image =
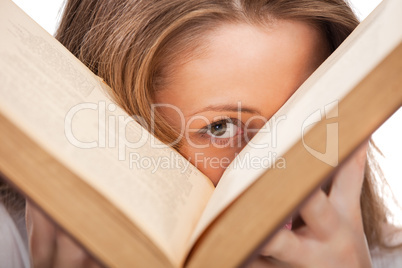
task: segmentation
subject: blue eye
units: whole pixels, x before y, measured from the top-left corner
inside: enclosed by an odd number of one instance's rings
[[[208,126],[208,130],[205,132],[212,137],[219,138],[230,138],[235,136],[238,134],[239,128],[237,125],[232,122],[226,120],[222,120],[220,121],[212,124]]]

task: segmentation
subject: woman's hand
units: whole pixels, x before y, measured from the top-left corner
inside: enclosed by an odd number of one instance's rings
[[[78,268],[80,267],[91,268],[100,267],[93,259],[62,231],[47,218],[35,207],[31,203],[27,202],[26,209],[26,221],[30,252],[31,256],[31,266],[44,268],[51,267],[65,268],[70,267]]]
[[[321,190],[315,193],[299,212],[306,225],[294,231],[283,229],[279,231],[263,250],[259,259],[254,262],[250,267],[302,267],[317,268],[326,267],[331,268],[346,267],[350,268],[359,267],[372,267],[367,243],[364,232],[361,214],[360,197],[364,175],[367,146],[365,143],[335,174],[332,187],[328,196]]]

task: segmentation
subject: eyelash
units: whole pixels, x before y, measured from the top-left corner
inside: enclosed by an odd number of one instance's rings
[[[215,144],[225,144],[231,140],[229,139],[231,139],[238,135],[240,133],[236,133],[233,137],[223,138],[219,138],[219,136],[212,136],[208,133],[212,128],[212,127],[217,125],[226,123],[227,124],[232,124],[242,129],[240,129],[241,135],[243,132],[243,123],[239,120],[236,118],[223,118],[225,119],[220,119],[215,121],[199,130],[198,133],[200,133],[203,138],[209,139],[213,139]]]

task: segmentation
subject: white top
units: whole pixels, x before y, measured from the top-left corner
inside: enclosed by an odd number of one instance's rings
[[[23,232],[25,231],[23,227],[24,223],[24,219],[19,219],[17,224],[13,219],[8,212],[2,203],[0,203],[0,268],[29,268],[30,266],[29,256],[26,238],[26,236]]]
[[[383,250],[375,249],[371,251],[372,262],[374,268],[402,268],[402,247],[392,250]],[[397,245],[402,243],[402,231],[392,226],[386,226],[383,228],[383,232],[388,245],[391,246]]]
[[[402,266],[402,249],[396,249],[398,250],[393,250],[389,252],[372,251],[371,253],[372,259],[373,268],[401,268]]]

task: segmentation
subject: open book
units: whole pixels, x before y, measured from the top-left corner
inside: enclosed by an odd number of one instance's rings
[[[402,35],[400,28],[402,4],[401,0],[386,0],[353,33],[341,46],[297,91],[236,158],[225,172],[216,189],[209,180],[177,152],[161,143],[122,110],[114,104],[108,93],[110,89],[62,46],[10,1],[2,0],[0,6],[0,172],[105,266],[116,267],[224,267],[240,266],[268,239],[279,229],[309,195],[365,140],[402,104]]]

